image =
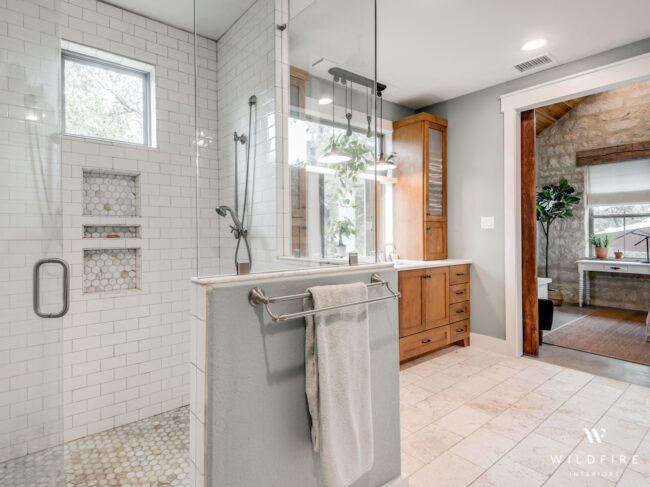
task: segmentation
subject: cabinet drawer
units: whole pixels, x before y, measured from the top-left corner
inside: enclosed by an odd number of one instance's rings
[[[603,264],[600,270],[605,271],[603,272],[622,273],[629,273],[630,271],[629,267],[628,266],[623,264],[624,265],[613,263],[611,264]]]
[[[451,324],[452,323],[470,318],[470,311],[469,300],[464,302],[457,303],[449,305],[450,316],[449,320]]]
[[[470,332],[470,320],[464,320],[450,325],[450,342],[452,343],[468,337]]]
[[[450,304],[466,301],[470,301],[470,287],[469,283],[464,283],[462,284],[457,284],[450,287],[449,300]]]
[[[470,266],[466,264],[467,265],[450,266],[450,285],[454,285],[464,283],[470,283]]]
[[[450,343],[450,326],[446,325],[441,327],[419,333],[406,337],[400,339],[400,361],[415,357],[443,347]]]

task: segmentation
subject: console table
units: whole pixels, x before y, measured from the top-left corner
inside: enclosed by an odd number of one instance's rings
[[[584,301],[588,306],[590,303],[590,286],[589,271],[629,274],[633,274],[650,275],[650,264],[637,261],[606,259],[582,259],[577,261],[579,276],[579,288],[578,303],[581,308],[583,305],[583,294],[584,296]]]

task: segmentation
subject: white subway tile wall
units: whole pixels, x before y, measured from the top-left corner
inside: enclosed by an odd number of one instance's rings
[[[189,403],[189,360],[190,320],[189,281],[196,271],[195,204],[194,38],[192,34],[101,2],[90,0],[63,0],[61,4],[61,38],[128,57],[155,66],[157,147],[151,148],[63,136],[64,257],[71,265],[71,309],[65,320],[64,361],[65,382],[65,440],[71,440],[179,407]],[[123,252],[139,252],[140,275],[135,288],[124,291],[84,293],[83,284],[84,268],[83,255],[98,247],[104,249],[123,248]],[[137,205],[127,204],[123,212],[82,215],[82,207],[87,200],[81,180],[98,185],[100,203],[127,199],[133,191]],[[98,244],[81,238],[83,225],[118,225],[141,225],[141,238],[108,239]],[[216,78],[216,41],[198,38],[199,86],[206,86]],[[201,112],[201,118],[216,126],[216,108]],[[122,178],[128,181],[126,195],[111,193],[109,185],[119,190]]]
[[[282,32],[276,28],[287,15],[286,0],[258,0],[217,42],[218,166],[218,204],[234,206],[235,176],[233,131],[252,137],[250,160],[249,204],[246,214],[253,260],[252,273],[276,270],[287,265],[278,260],[283,251],[281,244],[284,193],[283,174],[285,170],[282,153],[282,125],[284,100],[288,100],[288,85],[284,85],[287,94],[282,100],[281,84],[282,52]],[[220,257],[219,274],[235,274],[234,254],[236,242],[229,229],[230,221],[220,217],[219,241]],[[244,145],[238,143],[239,178],[239,205],[243,206],[246,163],[246,150]],[[248,134],[249,98],[252,94],[258,98],[254,113],[257,121],[252,134]],[[240,248],[240,258],[246,258],[246,253]],[[289,69],[285,62],[287,75]]]
[[[35,3],[16,0],[0,2],[0,137],[0,326],[0,462],[61,443],[62,391],[61,349],[62,319],[41,320],[32,311],[32,265],[43,256],[61,256],[60,210],[61,206],[61,167],[59,155],[57,113],[59,58],[58,54],[57,15],[48,2]],[[55,311],[60,307],[60,275],[44,265],[41,274],[41,296],[44,310]]]
[[[190,403],[190,278],[197,273],[195,195],[197,184],[195,135],[198,131],[200,166],[199,177],[200,273],[233,273],[234,242],[226,222],[213,211],[217,204],[234,204],[232,131],[248,132],[248,96],[257,95],[257,120],[249,213],[255,271],[276,269],[282,238],[283,202],[286,198],[282,157],[276,157],[276,148],[286,147],[280,122],[288,95],[279,105],[274,99],[288,90],[277,70],[289,66],[281,60],[282,37],[275,24],[287,16],[287,0],[258,0],[218,42],[197,36],[196,54],[198,130],[194,118],[195,68],[194,35],[96,0],[59,0],[55,5],[50,1],[0,0],[0,72],[9,74],[0,80],[0,111],[10,114],[0,119],[1,210],[0,265],[0,329],[2,360],[0,383],[0,462],[59,443],[61,439],[58,416],[64,413],[64,439],[68,441],[151,416]],[[122,55],[154,66],[158,147],[151,148],[58,134],[59,38]],[[71,308],[65,318],[43,322],[31,312],[31,265],[43,255],[62,255],[71,267]],[[140,277],[136,290],[84,293],[84,251],[131,248],[139,254]],[[108,173],[125,175],[124,209],[90,209],[84,196],[84,171],[90,188]],[[122,238],[99,238],[87,229],[120,226],[139,227],[139,235],[124,234]],[[58,277],[43,280],[45,303],[58,300]],[[204,381],[202,361],[192,365],[197,383]],[[206,419],[195,408],[196,427]],[[56,378],[63,377],[63,408],[60,391]],[[196,460],[193,465],[202,476],[203,463]],[[62,214],[62,252],[58,231]],[[200,397],[201,391],[196,386],[191,393]],[[198,357],[198,338],[193,342]],[[34,179],[35,172],[47,180]]]

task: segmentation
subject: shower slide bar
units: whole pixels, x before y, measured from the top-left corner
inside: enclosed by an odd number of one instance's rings
[[[275,297],[268,297],[264,292],[262,288],[252,288],[249,293],[249,303],[254,307],[260,304],[264,304],[266,310],[271,317],[273,322],[278,322],[314,315],[324,312],[362,304],[372,303],[401,297],[401,293],[393,291],[390,287],[388,281],[384,280],[379,274],[375,273],[371,277],[371,283],[365,285],[369,288],[374,287],[384,287],[391,293],[388,295],[374,298],[370,298],[365,300],[337,305],[317,309],[285,314],[274,314],[270,308],[270,304],[280,302],[303,299],[312,295],[308,292],[297,294]]]

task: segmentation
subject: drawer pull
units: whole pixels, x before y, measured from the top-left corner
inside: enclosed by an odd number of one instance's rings
[[[459,328],[461,329],[458,329],[457,328],[456,333],[461,333],[465,331],[465,329],[463,328]]]
[[[464,273],[456,273],[457,278],[458,277],[461,277],[465,275]]]
[[[464,294],[464,291],[458,291],[457,290],[456,295],[460,295]]]
[[[424,341],[423,339],[421,343],[423,344],[427,344],[431,342],[431,339],[425,339]]]
[[[464,313],[464,310],[456,310],[457,315],[458,314],[460,314]]]
[[[425,279],[429,279],[433,276],[430,275],[426,275],[422,277]]]
[[[426,227],[426,230],[429,231],[431,230],[431,227]]]
[[[621,268],[622,267],[613,266],[611,267],[610,268],[610,269],[615,270],[620,270]]]

